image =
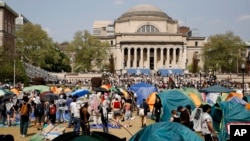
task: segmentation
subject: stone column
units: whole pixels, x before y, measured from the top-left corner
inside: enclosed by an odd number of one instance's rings
[[[172,63],[173,61],[172,66],[174,68],[176,68],[176,48],[173,48],[173,59]]]
[[[143,58],[144,60],[143,55],[143,48],[140,48],[140,67],[143,68],[144,66],[144,61]]]
[[[169,68],[170,63],[169,65],[170,59],[170,49],[168,47],[166,50],[167,52],[166,53],[167,57],[166,62],[166,68]]]
[[[157,48],[154,48],[154,70],[157,70]]]
[[[147,66],[145,67],[149,68],[150,66],[150,48],[147,48]]]
[[[160,68],[164,68],[163,65],[163,59],[164,61],[163,52],[163,48],[161,48],[160,51],[160,64],[158,68],[159,69]]]
[[[133,67],[136,68],[137,68],[137,48],[135,48],[134,51],[134,56]]]
[[[124,61],[125,63],[124,56],[124,49],[122,47],[121,52],[121,63],[122,61],[121,69],[124,69]]]
[[[131,49],[129,47],[128,49],[128,57],[127,64],[127,68],[130,68],[131,66],[130,61],[131,63],[131,58],[130,53]]]

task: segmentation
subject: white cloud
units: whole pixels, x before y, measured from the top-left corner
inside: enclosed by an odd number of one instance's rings
[[[114,4],[117,5],[121,5],[125,2],[122,0],[114,0]]]
[[[250,20],[250,15],[242,15],[237,18],[239,21],[243,21]]]

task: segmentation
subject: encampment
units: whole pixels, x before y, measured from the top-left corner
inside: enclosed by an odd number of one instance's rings
[[[203,141],[203,139],[201,137],[191,130],[183,125],[175,122],[163,121],[165,122],[158,122],[154,124],[152,124],[146,127],[139,131],[130,138],[129,141],[171,141]]]
[[[171,111],[175,109],[176,110],[178,106],[183,106],[190,105],[192,110],[193,108],[194,110],[195,106],[191,98],[185,94],[185,92],[181,90],[177,89],[168,89],[170,90],[166,90],[157,94],[161,100],[161,101],[163,108],[163,114],[161,118],[161,121],[169,121],[169,120],[171,116]]]
[[[140,105],[143,101],[143,99],[147,99],[150,94],[154,92],[158,92],[157,88],[155,86],[145,83],[139,83],[135,84],[130,87],[129,88],[128,90],[135,92],[137,96],[137,105]]]

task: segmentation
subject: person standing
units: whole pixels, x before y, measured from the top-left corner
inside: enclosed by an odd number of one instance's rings
[[[125,118],[124,116],[125,122],[125,128],[127,128],[131,126],[130,124],[130,120],[132,116],[131,107],[132,100],[131,99],[127,99],[124,105],[124,107],[125,115],[124,113]]]
[[[71,95],[67,98],[66,102],[67,110],[68,108],[67,112],[69,116],[68,125],[67,127],[70,128],[72,127],[73,119],[73,117],[70,110],[70,105],[73,101],[73,99]]]
[[[50,124],[55,125],[56,121],[56,115],[57,109],[55,103],[54,105],[54,100],[52,100],[51,102],[50,100],[49,111],[49,117],[48,115],[50,122]]]
[[[77,103],[77,97],[73,97],[73,102],[71,102],[70,106],[70,110],[73,117],[73,122],[74,126],[73,131],[74,132],[77,134],[81,133],[80,132],[80,122],[81,124],[80,119],[80,103]]]
[[[201,130],[202,134],[204,137],[205,141],[213,141],[212,137],[215,137],[216,135],[216,133],[213,127],[213,122],[212,118],[210,114],[211,110],[211,106],[206,104],[207,105],[203,105],[202,108],[203,113],[201,119]]]
[[[89,135],[90,133],[90,126],[89,121],[90,113],[88,111],[88,104],[87,102],[83,104],[82,105],[80,111],[80,115],[81,123],[82,133],[85,134]]]
[[[66,101],[63,96],[64,95],[60,95],[60,97],[57,101],[57,104],[55,105],[58,105],[58,119],[59,123],[65,122],[66,121],[65,118],[65,109]]]
[[[109,132],[108,129],[108,120],[109,122],[108,114],[110,111],[110,106],[109,108],[106,104],[102,103],[101,105],[100,103],[99,110],[101,114],[101,119],[103,128],[103,132],[108,133]]]
[[[178,106],[177,109],[178,112],[180,112],[180,123],[189,128],[190,128],[190,115],[187,109],[182,106]]]
[[[14,104],[12,100],[12,98],[11,98],[7,100],[5,100],[6,113],[7,117],[7,123],[9,127],[13,124],[13,118],[11,123],[11,118],[14,114],[15,113]]]
[[[141,117],[141,121],[142,127],[141,125],[142,129],[144,127],[146,127],[146,122],[147,114],[149,110],[149,107],[145,99],[143,99],[143,101],[141,105],[140,106],[140,110],[139,114]]]
[[[160,117],[162,108],[162,106],[161,102],[159,98],[156,98],[155,104],[154,105],[153,112],[152,112],[155,116],[155,121],[158,122],[160,121]]]
[[[20,123],[20,134],[23,138],[24,137],[27,135],[28,126],[29,122],[29,118],[30,114],[32,111],[32,109],[30,103],[28,103],[29,99],[27,96],[24,96],[23,98],[23,102],[20,107],[20,116],[21,114]]]

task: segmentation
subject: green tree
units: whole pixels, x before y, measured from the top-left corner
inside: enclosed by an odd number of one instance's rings
[[[211,36],[208,38],[208,42],[204,45],[203,52],[202,56],[204,61],[204,70],[208,73],[209,69],[214,71],[229,72],[236,72],[237,68],[237,64],[241,64],[242,60],[241,52],[244,52],[245,43],[241,40],[239,36],[234,35],[233,32],[229,31],[224,34],[219,34]]]
[[[73,52],[75,52],[74,69],[75,72],[81,72],[86,70],[90,71],[94,68],[93,67],[101,68],[102,70],[103,66],[107,66],[108,53],[110,48],[110,46],[108,42],[102,42],[97,38],[96,37],[91,35],[88,31],[84,30],[86,31],[77,31],[75,34],[74,38],[69,47],[72,48],[68,50],[71,50]]]
[[[68,57],[64,54],[58,48],[58,44],[54,43],[52,39],[48,36],[47,32],[43,30],[41,26],[37,24],[28,23],[20,26],[18,29],[16,33],[17,38],[16,43],[17,52],[20,58],[21,58],[26,62],[39,67],[48,71],[57,72],[65,71],[69,71],[70,70],[69,61]]]

